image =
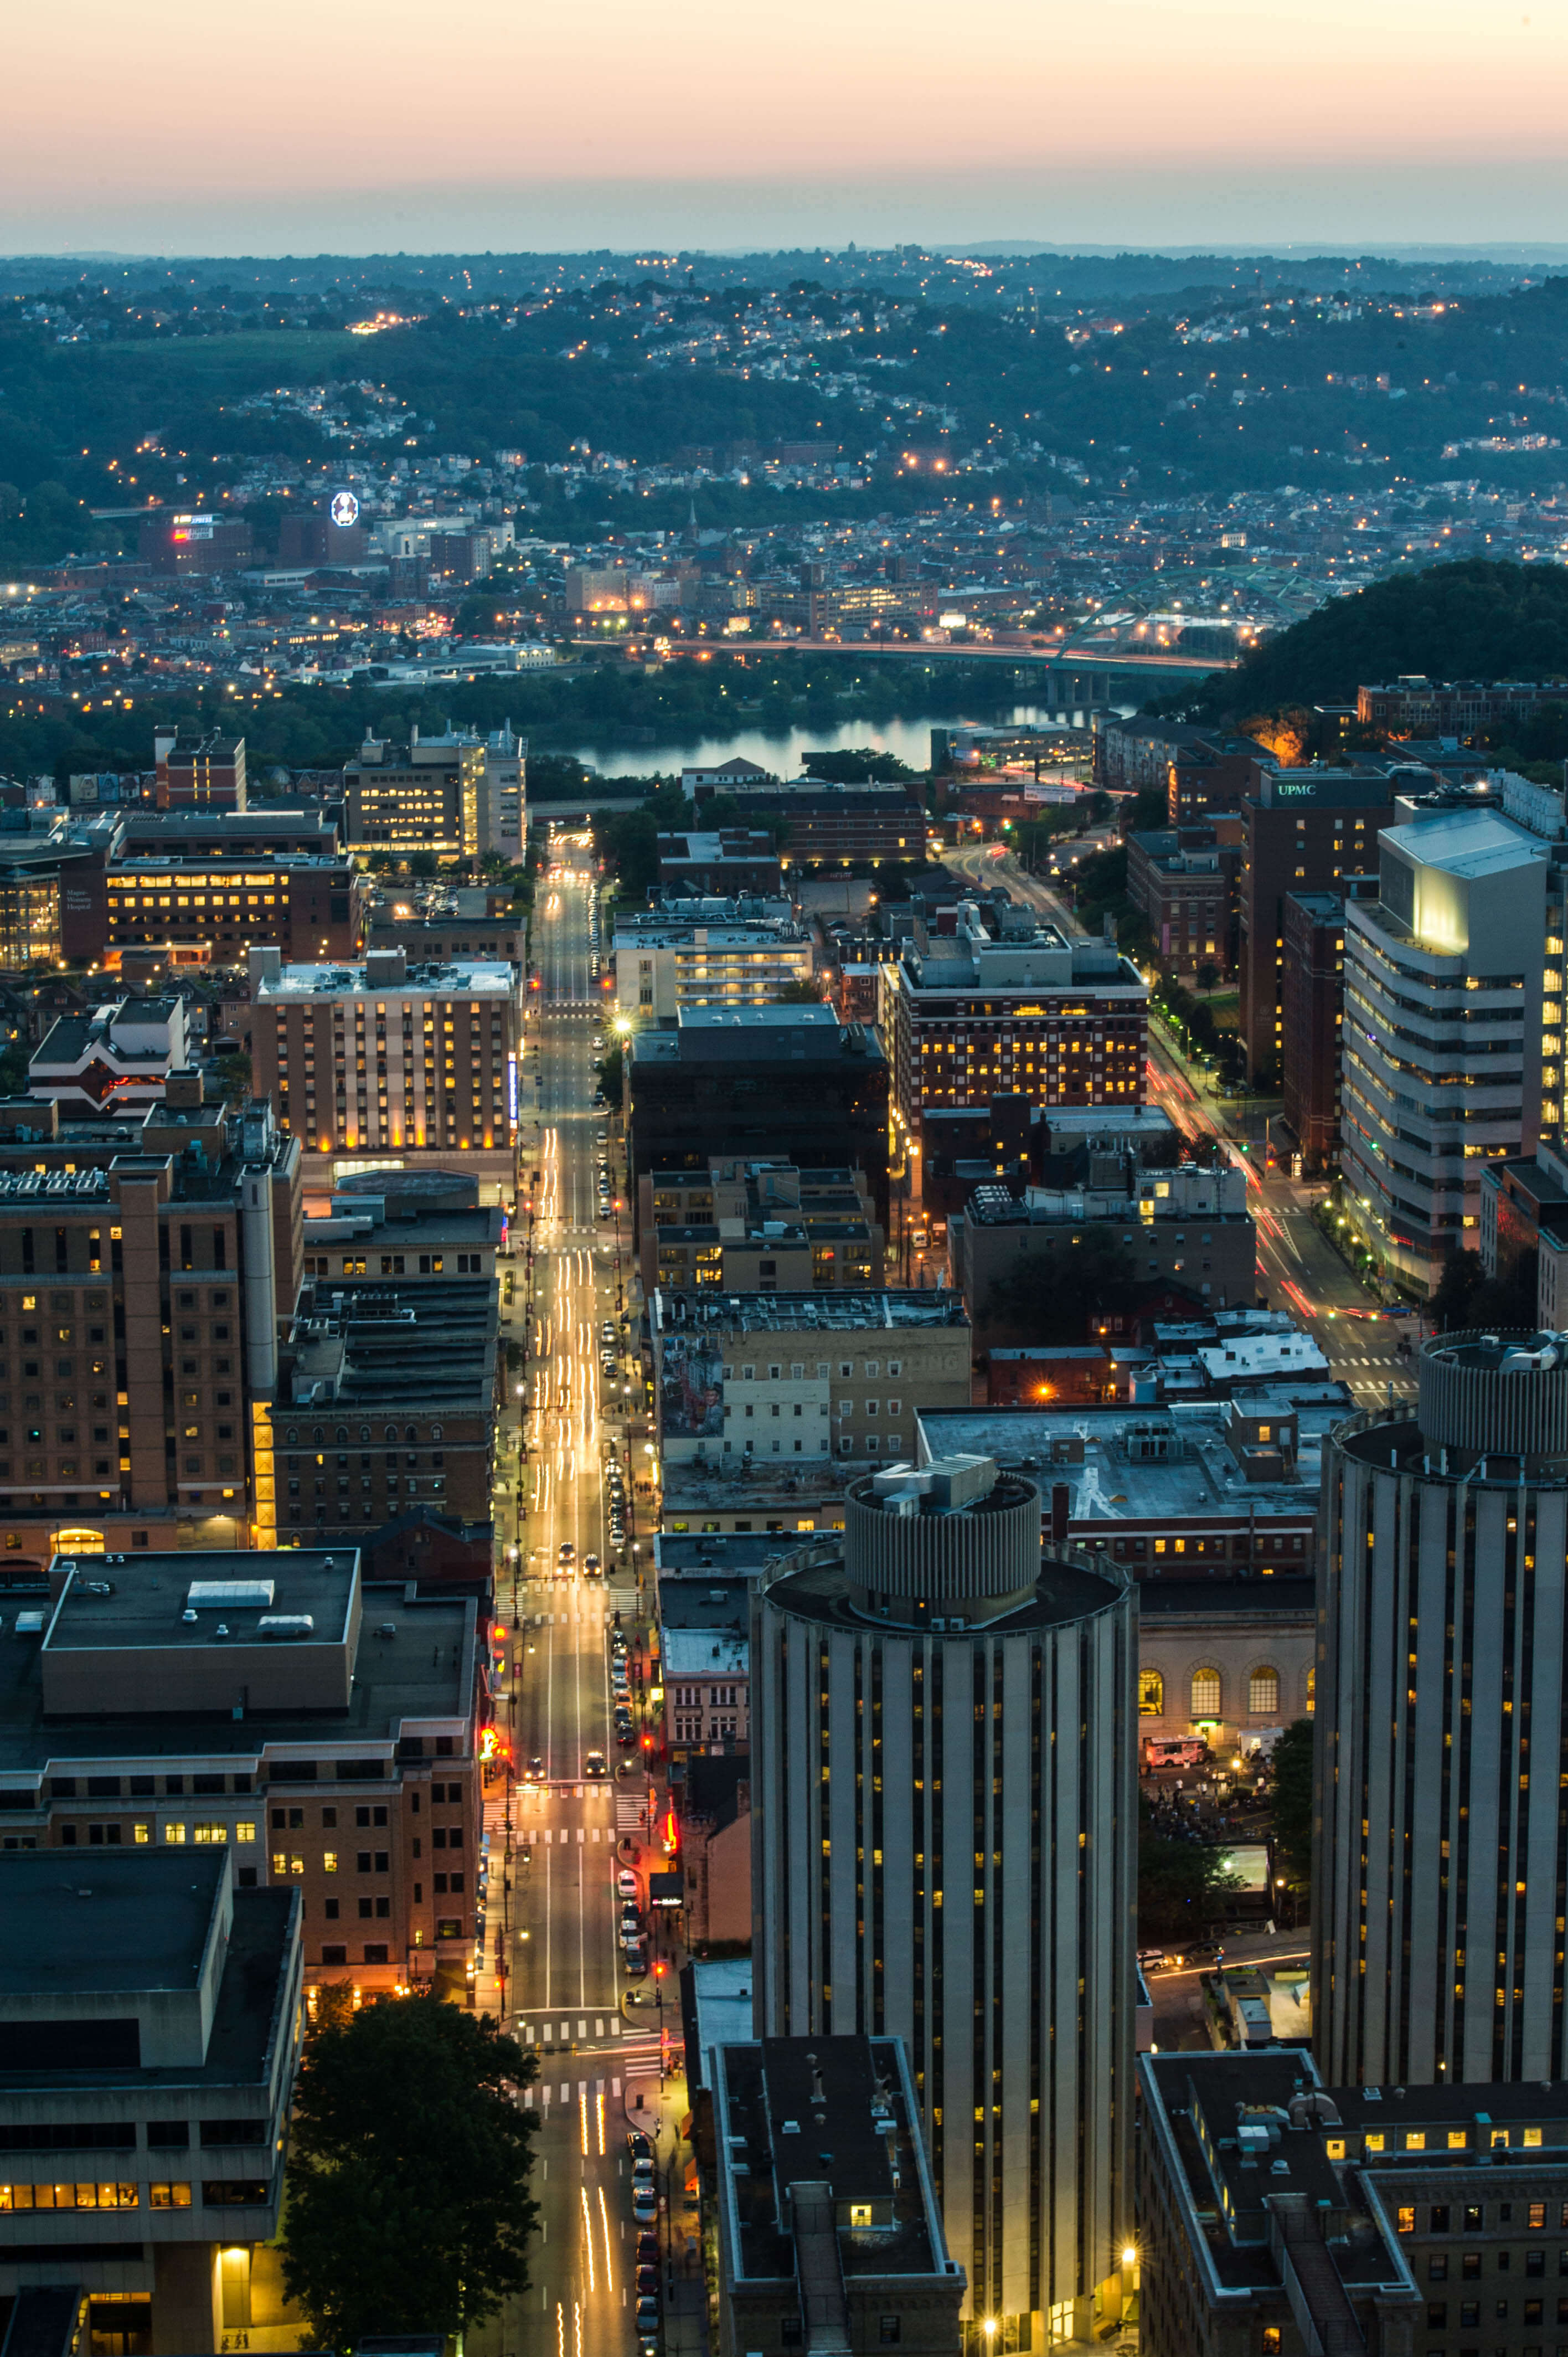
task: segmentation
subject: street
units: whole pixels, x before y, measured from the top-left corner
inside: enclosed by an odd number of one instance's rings
[[[542,2212],[529,2291],[471,2339],[479,2356],[630,2357],[635,2349],[639,2233],[658,2238],[657,2276],[686,2281],[685,2164],[677,2139],[684,2093],[671,2078],[660,2102],[662,2025],[678,2029],[678,2001],[668,1957],[650,1940],[651,1972],[633,1977],[620,1949],[618,1873],[630,1872],[646,1918],[647,1872],[665,1864],[648,1830],[651,1790],[636,1744],[617,1744],[610,1644],[618,1627],[627,1639],[632,1710],[639,1726],[645,1682],[638,1580],[638,1501],[629,1452],[623,1406],[629,1219],[600,1216],[602,1163],[612,1201],[627,1201],[618,1123],[593,1105],[603,999],[593,990],[593,860],[579,838],[558,836],[537,903],[522,1111],[523,1198],[534,1206],[507,1339],[528,1344],[524,1377],[508,1379],[521,1413],[496,1505],[513,1576],[499,1587],[493,1665],[503,1694],[511,1777],[495,1780],[486,1811],[492,1857],[504,1860],[489,1974],[480,1975],[476,2003],[499,2014],[540,2064],[530,2099],[539,2117],[532,2192]],[[629,2129],[654,2137],[658,2212],[645,2227],[632,2215]],[[612,1525],[608,1467],[619,1461],[625,1524],[618,1542]],[[684,2345],[672,2316],[664,2334],[667,2350]]]

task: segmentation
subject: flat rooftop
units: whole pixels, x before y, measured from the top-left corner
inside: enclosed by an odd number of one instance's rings
[[[0,1916],[7,1929],[0,1949],[0,2016],[7,1999],[53,1994],[64,1997],[195,1989],[199,1982],[228,1860],[224,1849],[72,1851],[59,1849],[0,1852]]]
[[[405,1727],[462,1729],[474,1693],[477,1606],[472,1597],[433,1597],[409,1603],[401,1580],[362,1589],[362,1630],[346,1707],[309,1709],[248,1706],[237,1719],[228,1682],[214,1682],[209,1702],[185,1712],[159,1708],[50,1719],[44,1708],[42,1649],[38,1633],[17,1632],[15,1610],[0,1614],[0,1813],[38,1806],[44,1780],[61,1776],[152,1770],[199,1773],[209,1767],[259,1777],[269,1760],[272,1773],[298,1781],[332,1783],[372,1760],[390,1771]],[[269,1573],[292,1552],[281,1549],[260,1556],[186,1553],[172,1557],[188,1580],[198,1568],[214,1576],[261,1562]],[[217,1652],[222,1641],[202,1640]],[[128,1577],[118,1566],[108,1577]]]
[[[1044,1492],[1059,1484],[1069,1488],[1070,1519],[1108,1523],[1252,1514],[1295,1519],[1316,1515],[1324,1439],[1352,1411],[1346,1402],[1295,1408],[1298,1444],[1294,1480],[1249,1479],[1224,1437],[1233,1403],[1220,1399],[1133,1406],[917,1411],[916,1433],[918,1461],[958,1454],[989,1456],[1002,1468],[1040,1474]],[[1267,1394],[1247,1393],[1243,1403],[1249,1412],[1293,1413],[1293,1394],[1285,1389]],[[1082,1442],[1082,1462],[1058,1458],[1058,1443]],[[1138,1453],[1157,1439],[1172,1451],[1165,1458]]]
[[[187,1551],[142,1553],[124,1566],[95,1555],[64,1559],[77,1565],[48,1623],[42,1646],[50,1653],[149,1648],[194,1652],[220,1646],[220,1626],[234,1646],[266,1641],[263,1622],[306,1615],[315,1623],[309,1641],[342,1644],[347,1639],[359,1568],[358,1548],[346,1544],[333,1553],[289,1548],[255,1555],[225,1555]]]
[[[253,989],[254,1004],[263,1005],[354,996],[386,999],[424,994],[510,998],[516,991],[516,976],[511,964],[492,962],[442,962],[410,966],[400,979],[368,981],[365,965],[290,964],[277,974],[263,977]]]
[[[826,1333],[859,1331],[967,1329],[969,1321],[961,1296],[949,1290],[895,1288],[854,1290],[842,1288],[808,1294],[719,1293],[681,1296],[689,1314],[677,1323],[662,1289],[654,1295],[654,1334],[697,1330],[742,1333]]]

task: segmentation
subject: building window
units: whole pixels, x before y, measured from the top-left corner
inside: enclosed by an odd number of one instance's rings
[[[1218,1669],[1204,1667],[1194,1673],[1191,1682],[1190,1699],[1190,1715],[1194,1720],[1217,1718],[1221,1711],[1221,1681]]]
[[[1138,1682],[1138,1706],[1140,1715],[1162,1716],[1165,1708],[1163,1676],[1158,1671],[1140,1671]]]
[[[1249,1709],[1251,1714],[1276,1716],[1280,1706],[1280,1681],[1278,1672],[1268,1666],[1252,1672],[1249,1680]]]

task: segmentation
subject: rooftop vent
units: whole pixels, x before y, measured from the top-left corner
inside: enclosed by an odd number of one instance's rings
[[[269,1609],[274,1601],[275,1583],[271,1579],[220,1580],[192,1580],[188,1590],[188,1606],[201,1607]]]
[[[263,1614],[258,1621],[258,1633],[265,1640],[297,1640],[310,1637],[314,1632],[314,1620],[311,1614]]]

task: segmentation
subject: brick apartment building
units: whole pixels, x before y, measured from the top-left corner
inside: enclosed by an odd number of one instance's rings
[[[257,1091],[273,1096],[279,1120],[310,1153],[450,1150],[490,1154],[489,1176],[510,1176],[519,1039],[516,974],[510,964],[477,961],[410,968],[403,951],[374,951],[362,965],[269,964],[264,952],[254,961],[251,1039]]]
[[[278,1359],[275,1383],[252,1404],[258,1543],[263,1548],[328,1536],[360,1540],[419,1504],[467,1523],[489,1523],[502,1367],[494,1275],[372,1274],[361,1279],[310,1278],[304,1282]]]
[[[1283,1114],[1291,1145],[1302,1157],[1304,1175],[1317,1176],[1337,1166],[1340,1133],[1341,1042],[1344,998],[1344,898],[1333,892],[1294,892],[1286,894],[1283,906]]]
[[[918,922],[897,963],[883,967],[883,1037],[890,1042],[897,1114],[906,1142],[925,1152],[924,1119],[930,1110],[987,1108],[993,1097],[1015,1094],[1039,1107],[1140,1106],[1144,1098],[1148,991],[1139,973],[1110,941],[1070,940],[1050,925],[1021,937],[991,938],[970,906],[953,934],[936,934]]]
[[[1224,841],[1214,824],[1183,824],[1166,831],[1130,834],[1127,838],[1127,898],[1145,919],[1161,960],[1179,972],[1193,974],[1207,966],[1227,978],[1235,965],[1237,940],[1235,900],[1241,855],[1239,840]],[[1239,838],[1239,821],[1220,821]]]
[[[155,799],[156,809],[166,812],[186,808],[245,811],[247,799],[244,738],[214,734],[189,736],[172,730],[159,730],[155,737],[156,783]]]
[[[1345,892],[1351,879],[1376,875],[1378,830],[1391,820],[1396,783],[1392,773],[1358,767],[1262,773],[1256,792],[1242,802],[1242,855],[1239,888],[1239,1030],[1250,1077],[1280,1070],[1284,1057],[1284,902],[1290,893]]]
[[[298,1290],[303,1204],[299,1147],[275,1131],[264,1104],[240,1116],[201,1102],[199,1080],[174,1076],[170,1103],[124,1129],[118,1149],[0,1142],[0,1579],[38,1569],[63,1538],[113,1550],[242,1544],[250,1518],[248,1397],[265,1396],[274,1380],[276,1317]]]

